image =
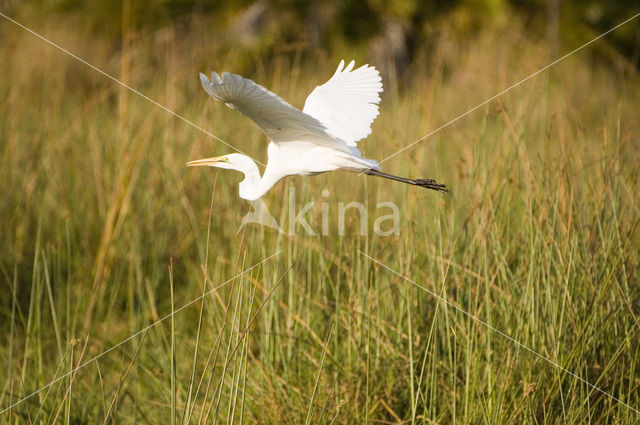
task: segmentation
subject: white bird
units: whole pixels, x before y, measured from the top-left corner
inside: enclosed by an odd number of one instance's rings
[[[335,73],[326,83],[315,88],[307,98],[302,111],[294,107],[275,94],[253,81],[228,72],[211,74],[211,81],[200,72],[201,83],[211,97],[244,114],[258,125],[270,141],[268,148],[268,162],[262,177],[255,162],[248,156],[237,153],[187,162],[187,166],[209,166],[240,171],[246,176],[239,184],[239,196],[250,201],[258,199],[266,193],[282,178],[292,175],[309,175],[338,170],[344,170],[382,177],[447,193],[446,186],[429,179],[419,179],[413,180],[381,172],[377,161],[364,158],[355,143],[371,134],[371,124],[378,115],[379,93],[383,91],[382,82],[378,71],[372,66],[364,65],[354,70],[354,60],[345,68],[342,60]]]

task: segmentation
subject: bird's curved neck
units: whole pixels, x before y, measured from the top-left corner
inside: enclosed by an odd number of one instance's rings
[[[255,200],[263,196],[279,180],[268,167],[266,168],[265,173],[261,176],[257,166],[252,160],[252,162],[239,171],[243,172],[246,178],[239,183],[239,194],[241,198],[251,201]]]

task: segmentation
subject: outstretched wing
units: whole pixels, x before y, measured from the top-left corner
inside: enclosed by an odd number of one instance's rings
[[[216,100],[225,103],[228,107],[239,111],[251,119],[262,129],[269,139],[276,143],[296,141],[307,141],[343,150],[348,150],[347,145],[329,134],[325,126],[317,119],[292,106],[277,95],[251,80],[245,78],[241,76],[225,72],[220,75],[213,71],[211,82],[205,74],[200,73],[201,82],[206,91]]]
[[[355,62],[351,61],[343,71],[345,61],[341,61],[335,73],[329,81],[322,85],[315,88],[306,100],[303,112],[315,118],[325,126],[329,134],[344,141],[350,146],[355,146],[357,141],[362,139],[371,133],[371,123],[379,115],[378,106],[380,99],[379,93],[383,91],[382,82],[379,73],[374,67],[365,65],[353,70]]]

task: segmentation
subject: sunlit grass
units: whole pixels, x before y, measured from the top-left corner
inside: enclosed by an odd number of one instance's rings
[[[416,178],[431,177],[448,184],[452,193],[447,196],[369,177],[343,173],[291,178],[277,184],[264,200],[280,223],[288,221],[290,187],[296,187],[296,209],[315,201],[308,218],[319,230],[324,202],[331,208],[329,236],[291,235],[249,225],[238,232],[249,205],[237,196],[237,173],[184,167],[187,160],[230,152],[227,147],[19,29],[3,26],[0,102],[0,262],[3,344],[0,350],[0,405],[3,409],[272,254],[278,255],[0,416],[1,423],[345,423],[636,423],[638,414],[491,331],[357,253],[361,250],[633,407],[639,409],[638,274],[640,247],[639,81],[624,64],[603,64],[584,51],[383,164],[385,171]],[[241,71],[300,107],[313,87],[331,76],[340,58],[321,53],[292,53],[247,67],[242,55],[215,43],[208,27],[188,35],[169,29],[153,34],[130,34],[121,48],[53,24],[43,29],[52,39],[205,129],[264,162],[267,154],[265,138],[246,118],[210,100],[199,86],[198,71]],[[381,160],[548,63],[544,44],[530,39],[516,26],[482,33],[466,42],[443,32],[433,50],[416,59],[406,79],[385,81],[387,88],[372,135],[360,145],[366,156]],[[401,210],[400,236],[381,237],[372,233],[376,202],[394,201]],[[359,201],[369,207],[369,236],[359,236],[358,215],[348,215],[346,236],[337,236],[337,203]]]

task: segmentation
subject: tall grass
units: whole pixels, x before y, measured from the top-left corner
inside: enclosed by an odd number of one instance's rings
[[[1,300],[0,405],[3,409],[72,370],[68,376],[0,415],[0,423],[271,423],[276,424],[323,423],[638,423],[639,414],[525,350],[359,254],[359,249],[636,409],[640,408],[638,361],[640,218],[639,142],[640,81],[620,58],[604,62],[585,50],[383,164],[385,171],[413,177],[434,177],[450,186],[448,196],[353,174],[336,173],[281,181],[264,199],[274,216],[286,223],[290,188],[296,188],[295,208],[316,202],[308,217],[319,229],[324,201],[330,209],[330,235],[309,237],[301,228],[293,235],[249,225],[238,232],[249,205],[237,197],[238,174],[184,167],[187,160],[229,152],[225,146],[16,27],[2,25],[0,78],[0,252]],[[152,34],[129,32],[119,47],[52,20],[38,27],[46,36],[264,163],[266,141],[247,119],[208,98],[198,83],[199,70],[242,71],[300,107],[311,88],[330,77],[340,57],[326,52],[282,53],[267,63],[250,61],[216,40],[214,29],[194,23],[187,34],[170,27]],[[464,40],[442,29],[431,50],[414,61],[406,79],[389,79],[373,134],[360,144],[366,156],[382,159],[549,62],[544,45],[512,24]],[[394,201],[401,211],[400,236],[377,236],[372,232],[376,202]],[[278,251],[277,255],[75,372],[74,368]],[[369,236],[359,236],[359,215],[349,211],[345,236],[337,235],[337,204],[354,200],[367,205]],[[367,56],[360,51],[343,53],[363,63]]]

